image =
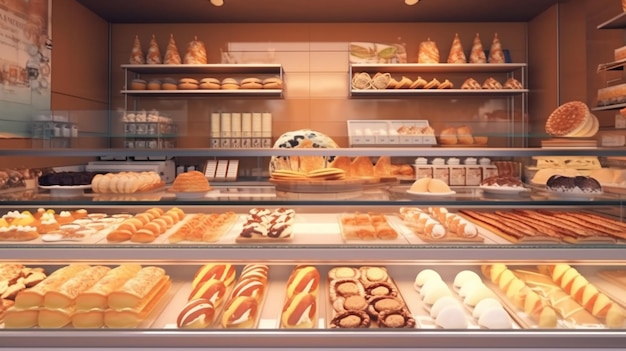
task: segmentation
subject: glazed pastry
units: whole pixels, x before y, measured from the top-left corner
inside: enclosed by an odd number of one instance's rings
[[[304,292],[317,296],[319,286],[320,276],[318,270],[313,266],[303,266],[301,267],[297,267],[291,274],[287,283],[287,298],[290,298],[296,294]]]
[[[461,87],[461,89],[470,90],[477,90],[482,89],[481,85],[479,82],[472,78],[467,78],[463,83]]]
[[[370,326],[371,320],[369,316],[365,312],[356,310],[350,310],[338,314],[331,320],[330,325],[331,328],[367,328]]]
[[[456,33],[454,38],[452,44],[448,58],[447,63],[455,64],[466,63],[467,59],[464,52],[462,44],[459,37],[458,33]]]
[[[203,42],[198,40],[197,37],[194,37],[194,40],[188,43],[187,51],[184,57],[184,64],[207,64],[207,57],[205,45]]]
[[[174,39],[173,34],[171,34],[164,58],[164,63],[167,64],[181,64],[181,58]]]
[[[436,43],[429,38],[425,41],[421,42],[419,46],[418,57],[418,63],[425,64],[434,64],[439,63],[440,58],[439,55],[439,51]]]
[[[146,58],[146,63],[149,64],[161,64],[162,62],[161,54],[155,35],[154,36],[153,34],[151,39],[150,44]]]
[[[222,317],[221,324],[223,328],[230,328],[247,329],[254,328],[259,312],[259,306],[255,298],[245,296],[241,296],[230,300],[224,310]]]
[[[145,64],[145,58],[142,50],[141,43],[139,39],[138,35],[136,35],[130,56],[129,63],[132,64]]]
[[[505,59],[501,44],[497,33],[495,33],[491,47],[489,53],[489,63],[495,63],[500,64],[505,63]]]
[[[407,309],[400,309],[396,310],[383,311],[379,313],[378,320],[378,326],[385,328],[414,328],[416,324],[415,320]]]
[[[451,81],[450,82],[447,78],[445,81],[441,83],[438,87],[438,89],[451,89],[455,86],[454,85]]]
[[[487,58],[485,54],[481,39],[480,38],[479,34],[477,33],[474,39],[472,49],[470,55],[469,62],[472,63],[487,63]]]
[[[180,312],[177,318],[177,327],[180,328],[201,329],[209,327],[213,323],[215,316],[215,309],[211,301],[204,299],[194,299],[186,303]]]
[[[438,89],[441,83],[435,78],[434,78],[424,86],[424,89]]]
[[[226,288],[225,284],[221,281],[216,279],[210,279],[195,286],[188,297],[188,301],[199,299],[204,299],[209,300],[214,307],[219,307],[222,303],[226,294]]]
[[[427,84],[428,82],[420,76],[418,76],[418,78],[414,81],[413,82],[409,88],[412,89],[420,89],[424,88]]]
[[[317,321],[317,297],[309,293],[297,293],[287,300],[283,308],[281,315],[281,326],[285,328],[315,328]]]

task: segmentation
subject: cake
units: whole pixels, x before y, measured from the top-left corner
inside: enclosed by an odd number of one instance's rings
[[[428,281],[435,280],[442,281],[442,279],[440,275],[435,271],[431,269],[424,269],[418,273],[415,279],[414,286],[416,287],[420,287],[420,288],[425,285]]]
[[[489,329],[508,329],[512,328],[512,322],[510,317],[508,313],[501,307],[492,307],[487,309],[482,313],[478,319],[478,324],[482,327]]]
[[[525,187],[523,183],[519,178],[508,176],[503,177],[499,176],[492,176],[482,180],[480,185],[482,186],[495,187],[514,188],[518,188]]]
[[[593,118],[587,105],[580,101],[572,101],[561,105],[554,110],[549,116],[546,122],[545,129],[548,134],[555,137],[564,137],[576,135],[583,129],[590,120],[593,124]]]
[[[439,312],[437,317],[435,320],[436,324],[442,328],[447,329],[465,329],[468,325],[467,320],[465,314],[463,310],[460,306],[451,305],[445,307]]]
[[[476,273],[472,271],[468,270],[464,270],[458,273],[457,273],[453,282],[453,286],[456,288],[460,288],[465,285],[465,283],[472,281],[482,281],[479,275]]]
[[[570,177],[559,175],[554,175],[550,177],[546,183],[546,189],[550,191],[568,193],[595,194],[602,193],[602,186],[597,180],[591,177],[581,176]]]
[[[175,179],[169,191],[178,192],[204,192],[208,191],[212,189],[206,177],[201,172],[197,171],[191,171],[179,174]]]

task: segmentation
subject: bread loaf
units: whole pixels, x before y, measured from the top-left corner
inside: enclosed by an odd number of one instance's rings
[[[26,309],[32,307],[39,307],[43,305],[45,294],[49,291],[53,291],[59,287],[69,279],[83,270],[87,269],[90,266],[83,264],[71,264],[57,270],[51,274],[43,281],[31,288],[21,291],[16,297],[15,302],[15,306],[20,309]]]
[[[92,266],[78,273],[64,283],[57,289],[46,292],[44,298],[44,306],[48,308],[57,309],[71,307],[79,293],[88,289],[104,276],[111,268],[104,266]]]
[[[141,266],[137,264],[123,264],[108,271],[104,276],[88,289],[79,293],[76,298],[75,305],[77,310],[103,309],[108,307],[107,299],[109,294],[116,290],[132,277],[136,275],[141,270]]]
[[[150,300],[151,295],[155,294],[164,282],[169,280],[162,268],[151,266],[142,268],[136,275],[127,281],[118,289],[110,293],[107,300],[110,308],[117,309],[123,309],[125,308],[136,309],[146,302],[146,300]]]

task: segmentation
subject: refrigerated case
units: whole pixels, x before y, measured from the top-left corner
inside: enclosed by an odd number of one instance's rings
[[[363,349],[477,349],[496,347],[500,349],[561,348],[623,348],[626,335],[623,328],[607,328],[604,323],[573,323],[566,314],[584,311],[585,307],[560,311],[559,324],[553,328],[541,327],[519,309],[498,282],[484,273],[486,267],[503,263],[519,277],[558,264],[566,264],[575,269],[617,306],[624,307],[623,286],[616,280],[605,279],[606,271],[624,271],[623,239],[598,237],[573,243],[551,240],[510,242],[484,228],[479,229],[482,241],[425,242],[403,226],[399,216],[400,208],[423,208],[444,207],[453,213],[465,209],[484,211],[527,209],[593,212],[623,223],[623,195],[609,192],[593,197],[553,197],[537,186],[524,196],[488,196],[476,187],[458,187],[453,197],[423,197],[406,194],[410,182],[369,185],[359,189],[299,193],[278,191],[267,181],[251,183],[215,183],[216,192],[199,199],[181,199],[166,191],[115,198],[98,196],[89,192],[71,197],[54,197],[45,191],[28,193],[29,198],[4,193],[0,205],[4,211],[50,208],[58,211],[84,208],[89,212],[134,214],[153,207],[182,209],[188,214],[234,211],[239,219],[217,242],[168,242],[168,232],[152,243],[108,243],[105,233],[83,242],[44,242],[39,239],[28,242],[2,242],[1,262],[20,262],[30,267],[41,266],[50,271],[70,263],[100,264],[113,266],[127,262],[163,267],[171,279],[172,286],[153,312],[135,329],[51,329],[37,328],[0,330],[2,347],[53,348],[197,348],[234,349],[253,348],[330,349],[334,348]],[[269,283],[257,327],[253,329],[225,329],[218,326],[202,330],[176,329],[176,317],[186,300],[194,273],[200,266],[211,262],[234,264],[239,274],[245,264],[260,263],[270,266]],[[370,328],[366,330],[329,328],[333,314],[327,273],[336,266],[385,266],[416,322],[416,328],[402,329]],[[468,270],[476,272],[507,308],[513,322],[512,328],[492,330],[479,326],[476,320],[469,320],[468,329],[444,329],[435,325],[413,281],[423,269],[434,269],[450,285],[458,272]],[[382,149],[372,148],[314,150],[314,154],[326,156],[390,156],[394,159],[412,159],[416,157],[489,157],[495,160],[517,160],[529,164],[531,156],[600,156],[602,160],[623,154],[623,149],[584,149],[410,148]],[[288,276],[296,265],[315,265],[320,273],[318,328],[289,330],[279,327]],[[237,242],[243,218],[253,208],[290,208],[296,212],[292,239],[288,241]],[[398,237],[393,240],[360,241],[342,237],[340,215],[355,212],[385,214],[389,221],[397,224]],[[271,155],[312,155],[311,150],[275,150],[271,149],[233,150],[180,149],[165,151],[171,157],[251,158],[265,165]],[[107,150],[3,150],[4,157],[59,156],[72,157],[126,155],[127,149]],[[135,150],[138,156],[162,155],[164,151]]]

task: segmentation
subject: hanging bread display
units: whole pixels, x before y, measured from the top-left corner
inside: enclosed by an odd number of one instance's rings
[[[145,64],[145,58],[142,49],[140,40],[138,35],[136,35],[133,46],[131,52],[129,62],[131,64]]]
[[[458,33],[456,33],[452,43],[449,55],[446,63],[458,64],[468,62],[460,39]]]
[[[155,35],[154,36],[153,34],[151,39],[150,44],[146,58],[146,63],[149,64],[160,64],[162,63],[162,59],[160,51]]]
[[[167,64],[181,64],[181,58],[174,39],[173,34],[171,34],[164,58],[164,63]]]
[[[497,33],[495,33],[491,47],[489,53],[489,63],[493,63],[500,64],[505,63],[505,59],[501,44]]]
[[[484,50],[479,34],[477,33],[474,39],[473,44],[470,55],[469,62],[472,63],[486,63],[487,59]]]
[[[439,51],[436,43],[429,38],[425,41],[421,42],[419,46],[418,57],[418,63],[426,64],[430,64],[439,63]]]
[[[194,40],[190,42],[187,47],[187,51],[184,57],[184,64],[207,64],[207,57],[206,50],[205,46],[203,42],[198,40],[197,37],[194,37]]]

